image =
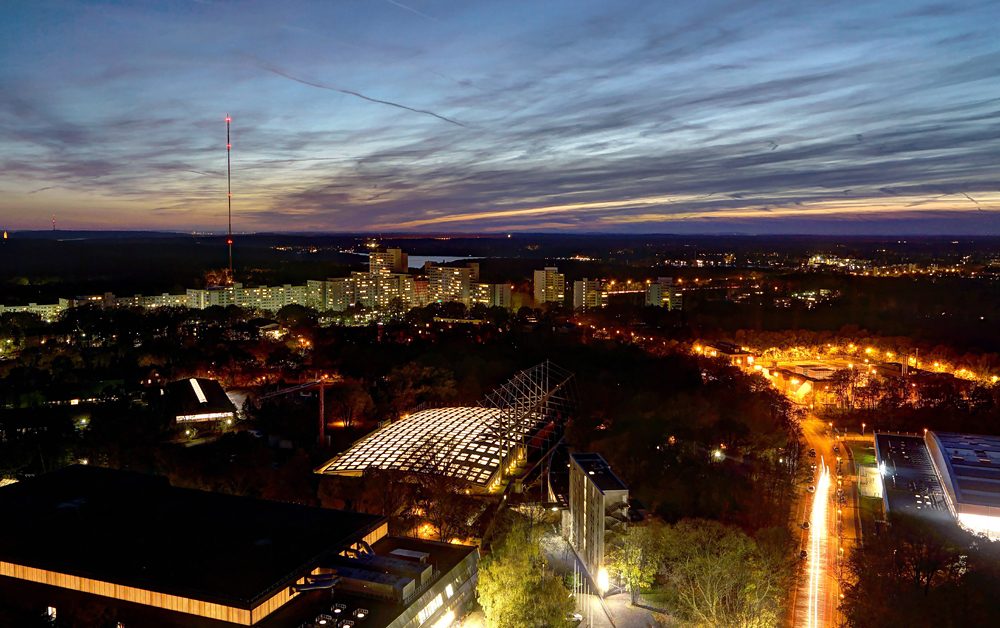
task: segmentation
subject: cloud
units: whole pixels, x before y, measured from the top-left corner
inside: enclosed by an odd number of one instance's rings
[[[831,5],[813,2],[714,2],[683,4],[648,1],[446,4],[434,7],[448,22],[426,25],[383,3],[287,4],[248,3],[239,13],[208,6],[160,14],[138,7],[116,7],[97,13],[66,5],[73,28],[8,20],[9,45],[0,48],[0,185],[15,211],[57,195],[30,196],[32,190],[59,186],[59,199],[80,198],[80,223],[101,223],[99,202],[127,204],[148,226],[164,225],[164,213],[204,229],[216,221],[226,167],[222,115],[232,111],[234,207],[242,224],[257,228],[462,230],[519,228],[638,231],[730,224],[830,228],[831,221],[892,225],[891,217],[969,220],[969,207],[983,218],[1000,209],[995,165],[1000,154],[1000,45],[989,29],[990,4]],[[260,68],[290,80],[274,82]],[[352,96],[336,100],[320,89]]]

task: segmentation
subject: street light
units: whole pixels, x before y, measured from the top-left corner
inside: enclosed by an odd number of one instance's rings
[[[603,566],[598,573],[598,585],[600,589],[602,594],[606,593],[610,586],[608,572]]]

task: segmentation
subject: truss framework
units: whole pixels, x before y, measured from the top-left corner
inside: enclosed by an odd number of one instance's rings
[[[567,418],[579,406],[574,374],[547,360],[542,363],[518,373],[503,386],[486,396],[479,406],[497,411],[496,417],[489,428],[499,446],[502,460],[507,461],[513,452],[520,450],[526,454],[531,446],[531,437],[553,420],[561,427]]]

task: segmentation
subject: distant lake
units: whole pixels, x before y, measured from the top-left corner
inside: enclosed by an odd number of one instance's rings
[[[423,268],[424,264],[428,261],[438,264],[450,263],[452,262],[465,260],[468,261],[475,261],[483,259],[482,257],[478,257],[437,256],[416,256],[410,255],[408,258],[408,264],[410,268]]]
[[[408,266],[411,268],[423,268],[424,264],[429,261],[437,264],[441,264],[464,260],[469,261],[474,261],[486,259],[482,257],[460,256],[422,256],[408,255]],[[357,255],[368,257],[367,253],[357,253]]]

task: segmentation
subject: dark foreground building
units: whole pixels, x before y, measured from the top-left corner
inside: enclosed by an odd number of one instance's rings
[[[387,536],[387,521],[384,517],[172,487],[165,477],[76,465],[0,489],[0,591],[5,599],[54,614],[87,605],[104,608],[121,626],[208,627],[242,626],[281,627],[357,625],[367,628],[421,628],[461,613],[474,588],[478,564],[477,548]]]

